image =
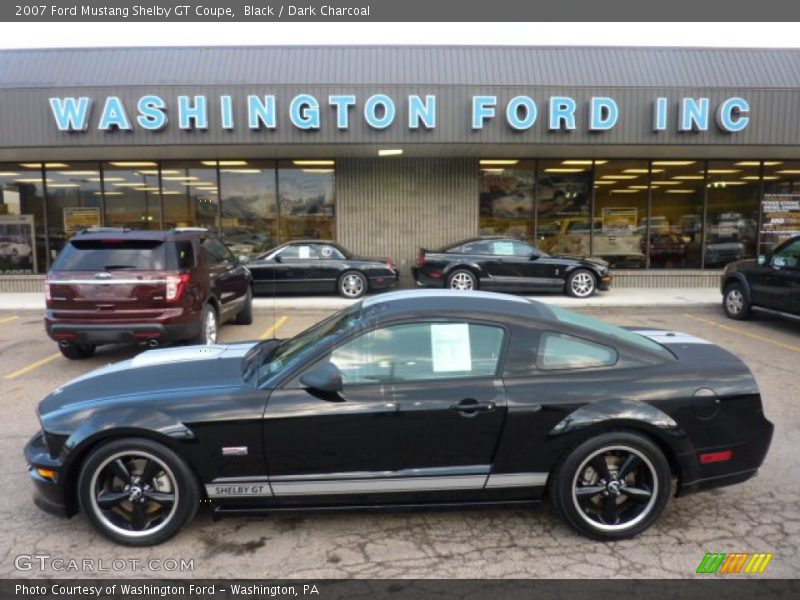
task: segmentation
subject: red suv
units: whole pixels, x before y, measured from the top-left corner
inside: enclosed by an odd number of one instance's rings
[[[46,331],[67,358],[78,359],[90,357],[98,345],[116,343],[142,343],[155,347],[169,341],[187,341],[198,344],[216,344],[219,325],[229,320],[245,325],[252,323],[252,277],[249,271],[218,238],[205,229],[187,228],[167,231],[144,231],[124,229],[85,231],[72,238],[60,253],[47,276],[45,284],[46,306],[45,319]]]

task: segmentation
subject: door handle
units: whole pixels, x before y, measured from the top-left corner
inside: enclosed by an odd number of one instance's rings
[[[481,403],[476,400],[471,398],[467,398],[456,404],[449,406],[450,410],[457,412],[465,417],[471,417],[475,416],[481,412],[488,412],[493,411],[496,407],[494,402]]]

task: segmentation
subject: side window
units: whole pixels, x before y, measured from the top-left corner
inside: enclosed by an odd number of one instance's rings
[[[520,257],[529,257],[536,252],[534,248],[527,244],[523,242],[519,241],[513,241],[513,252],[515,256]]]
[[[515,242],[512,240],[496,240],[491,243],[492,247],[491,255],[499,256],[511,256],[515,255]]]
[[[475,254],[488,255],[492,253],[491,245],[489,242],[481,241],[473,241],[465,244],[457,248],[452,250],[452,252],[462,254]]]
[[[214,243],[214,238],[205,238],[201,243],[201,248],[207,264],[210,267],[217,267],[222,265],[225,260],[225,254],[221,253]]]
[[[543,370],[596,368],[615,365],[618,359],[618,355],[615,349],[583,339],[569,335],[552,332],[544,332],[541,337],[538,355],[537,366]]]
[[[320,245],[317,249],[320,258],[324,260],[343,260],[344,258],[343,254],[335,247],[330,245]]]
[[[776,266],[783,266],[793,268],[800,266],[800,239],[782,248],[773,255],[772,260],[772,264]]]
[[[465,323],[416,323],[397,325],[371,331],[338,347],[332,352],[330,361],[340,369],[345,384],[355,384],[427,380],[460,377],[491,377],[496,373],[503,344],[504,329],[498,327]]]
[[[298,260],[319,259],[319,251],[315,244],[298,244],[288,246],[279,254],[283,260]]]
[[[175,264],[175,268],[178,270],[184,270],[193,268],[195,264],[194,248],[191,241],[178,241],[173,244],[173,253]]]

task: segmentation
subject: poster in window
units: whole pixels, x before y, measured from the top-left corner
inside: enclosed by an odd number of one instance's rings
[[[37,269],[35,248],[34,227],[34,215],[0,215],[0,274],[30,274],[35,273]]]
[[[470,372],[472,369],[469,325],[465,323],[456,324],[431,324],[431,339],[433,372]]]
[[[63,218],[65,234],[68,238],[81,230],[100,226],[101,224],[99,207],[65,207],[63,210]]]
[[[775,246],[792,237],[800,235],[800,194],[764,194],[761,204],[761,250],[767,252],[772,250]]]

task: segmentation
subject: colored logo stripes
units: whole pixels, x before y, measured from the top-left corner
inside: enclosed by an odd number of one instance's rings
[[[696,573],[708,574],[729,574],[752,573],[763,573],[774,555],[771,553],[706,553],[697,569]]]

